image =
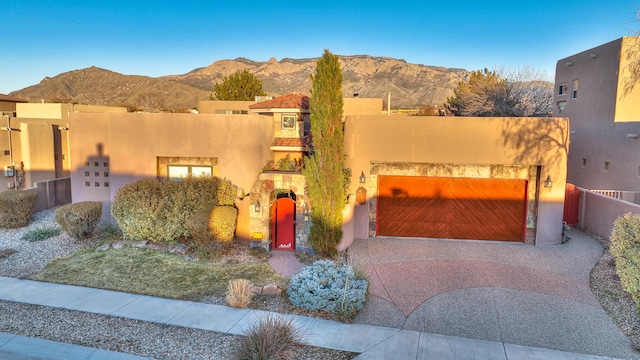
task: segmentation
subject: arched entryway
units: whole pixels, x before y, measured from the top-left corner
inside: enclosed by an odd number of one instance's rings
[[[292,190],[288,192],[275,192],[275,198],[271,204],[271,226],[272,248],[275,250],[295,250],[295,231],[296,205],[295,194]]]

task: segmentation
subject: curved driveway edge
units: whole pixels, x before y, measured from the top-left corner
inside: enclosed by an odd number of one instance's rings
[[[580,230],[572,229],[568,234],[571,240],[559,246],[542,247],[520,244],[478,241],[405,238],[373,238],[366,240],[356,240],[349,250],[350,258],[365,269],[370,278],[370,298],[353,322],[398,328],[406,330],[579,353],[639,360],[640,355],[604,311],[591,291],[589,283],[590,271],[602,255],[602,247],[597,240]]]

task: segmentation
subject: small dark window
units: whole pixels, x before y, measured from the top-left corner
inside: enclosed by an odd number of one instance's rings
[[[90,166],[90,162],[85,162],[85,166]]]
[[[104,177],[108,177],[109,175],[109,173],[107,172],[102,173],[104,174]]]
[[[104,187],[109,187],[109,182],[105,182],[104,185]]]
[[[4,150],[4,155],[8,155],[6,156],[10,155],[10,150]]]
[[[96,177],[97,177],[101,174],[99,172],[95,172],[94,175]]]
[[[90,172],[86,171],[85,171],[84,175],[85,173],[85,177],[86,177],[90,176]]]
[[[563,96],[567,94],[568,92],[568,83],[561,83],[563,84],[559,84],[558,89],[558,94],[559,96]]]
[[[108,167],[109,163],[108,165],[108,162],[104,162],[103,165],[104,167]]]
[[[86,187],[90,187],[91,185],[92,184],[88,181],[86,181],[85,184]]]
[[[101,186],[100,185],[100,183],[99,182],[95,182],[94,186],[97,187]]]
[[[586,167],[587,163],[587,159],[585,158],[583,158],[582,161],[582,166],[585,167]]]
[[[99,162],[94,162],[94,166],[97,167],[99,166]]]
[[[604,170],[607,171],[609,170],[610,164],[609,162],[605,162],[605,165]]]

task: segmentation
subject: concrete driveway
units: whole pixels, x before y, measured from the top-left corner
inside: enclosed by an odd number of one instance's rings
[[[577,229],[571,229],[568,234],[571,239],[566,244],[550,247],[538,247],[522,244],[479,241],[404,238],[374,238],[366,240],[356,240],[349,250],[349,255],[363,266],[370,278],[370,298],[353,322],[446,335],[552,349],[571,352],[629,359],[640,359],[640,355],[604,311],[590,290],[589,281],[590,271],[602,255],[602,247],[596,239]]]

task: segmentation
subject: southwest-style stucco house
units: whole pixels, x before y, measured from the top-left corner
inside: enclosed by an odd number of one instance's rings
[[[562,242],[562,219],[569,127],[567,118],[503,118],[391,117],[382,115],[382,99],[346,98],[344,108],[346,165],[352,169],[351,195],[345,210],[344,236],[340,248],[345,249],[356,239],[379,236],[501,240],[540,245],[554,245]],[[93,113],[72,113],[69,118],[71,159],[72,202],[95,200],[105,202],[104,216],[108,217],[111,202],[120,187],[136,180],[149,177],[170,178],[174,174],[204,173],[227,178],[239,187],[236,204],[239,210],[237,237],[243,241],[253,240],[266,247],[308,250],[307,236],[310,223],[308,213],[311,207],[305,196],[305,178],[298,172],[270,171],[268,165],[286,156],[297,157],[304,153],[308,131],[308,100],[301,94],[290,94],[282,97],[252,102],[200,102],[199,114]],[[92,177],[108,173],[108,184]]]
[[[585,189],[599,190],[631,202],[640,203],[640,84],[636,84],[632,91],[625,92],[625,83],[629,77],[629,65],[631,61],[640,59],[640,37],[623,37],[613,41],[562,59],[557,62],[555,81],[555,101],[554,116],[568,117],[571,121],[570,148],[568,159],[568,182]],[[631,58],[627,57],[630,49],[636,49]]]

